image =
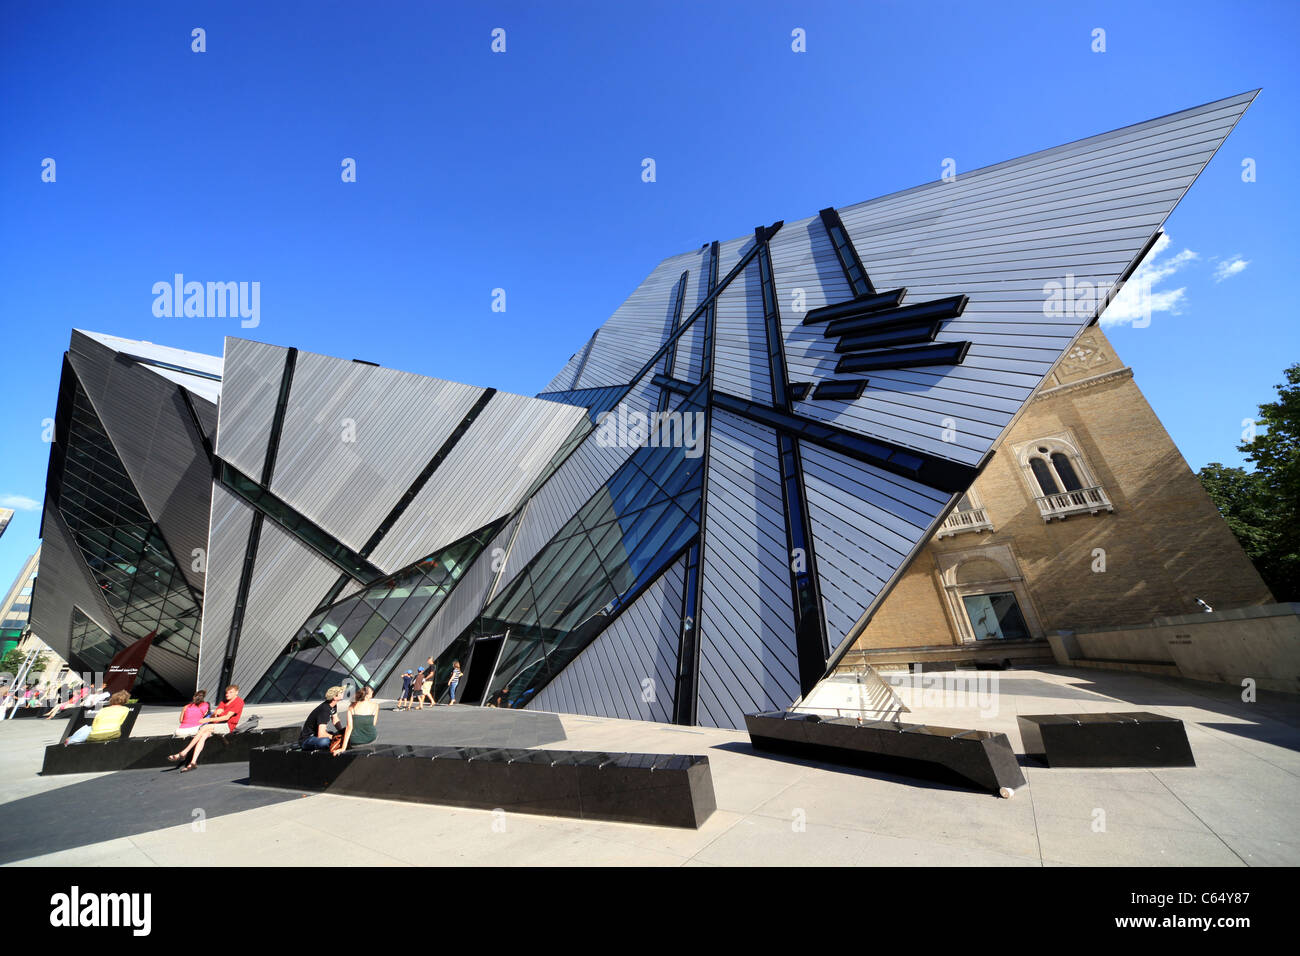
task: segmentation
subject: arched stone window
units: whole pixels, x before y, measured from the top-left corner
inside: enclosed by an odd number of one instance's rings
[[[1060,489],[1057,484],[1051,467],[1043,456],[1034,456],[1029,459],[1030,466],[1041,494],[1046,495],[1054,495],[1059,493]]]
[[[1018,460],[1030,489],[1044,519],[1063,518],[1071,514],[1115,510],[1071,436],[1063,434],[1024,443],[1018,447]]]
[[[1051,460],[1052,466],[1059,478],[1062,490],[1067,491],[1079,490],[1082,486],[1069,459],[1064,453],[1059,451],[1051,453]]]

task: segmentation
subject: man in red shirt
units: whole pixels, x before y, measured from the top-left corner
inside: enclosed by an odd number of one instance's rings
[[[185,772],[194,769],[207,739],[214,734],[233,733],[242,714],[244,703],[243,699],[238,696],[239,688],[232,684],[226,690],[225,699],[210,716],[202,719],[192,740],[181,752],[167,757],[170,762],[180,761],[192,750],[192,755],[181,771]]]

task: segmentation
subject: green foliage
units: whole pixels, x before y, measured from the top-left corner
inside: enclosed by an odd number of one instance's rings
[[[16,676],[24,663],[26,655],[20,651],[16,646],[8,652],[0,661],[0,673],[10,674]]]
[[[1285,370],[1286,384],[1278,384],[1278,401],[1260,405],[1255,436],[1237,447],[1256,468],[1251,472],[1213,462],[1200,470],[1198,477],[1278,601],[1300,601],[1300,362]]]

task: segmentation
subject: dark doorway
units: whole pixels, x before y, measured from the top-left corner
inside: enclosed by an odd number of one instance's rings
[[[505,638],[501,635],[476,639],[472,645],[465,669],[464,686],[458,702],[468,704],[479,704],[486,689]]]

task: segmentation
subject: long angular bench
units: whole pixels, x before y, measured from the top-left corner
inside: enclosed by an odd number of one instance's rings
[[[902,723],[897,721],[866,721],[848,717],[823,717],[814,714],[773,712],[746,715],[746,725],[754,748],[832,763],[851,765],[977,787],[1008,797],[1027,783],[1005,733]]]
[[[1042,759],[1051,767],[1196,767],[1183,721],[1148,712],[1018,715],[1018,724],[1026,754]]]
[[[558,751],[499,748],[373,744],[337,755],[282,746],[255,748],[250,759],[251,785],[484,809],[691,828],[698,828],[717,807],[707,756]]]
[[[39,707],[23,707],[19,708],[3,719],[21,719],[44,718],[51,708],[44,706]],[[70,715],[70,708],[65,708],[53,715],[52,720],[66,720]]]
[[[182,749],[188,739],[167,736],[126,737],[108,741],[67,745],[57,744],[46,747],[42,775],[100,772],[171,766],[166,758]],[[255,748],[297,741],[300,729],[296,726],[246,731],[209,737],[200,758],[200,764],[248,761],[250,752]]]

